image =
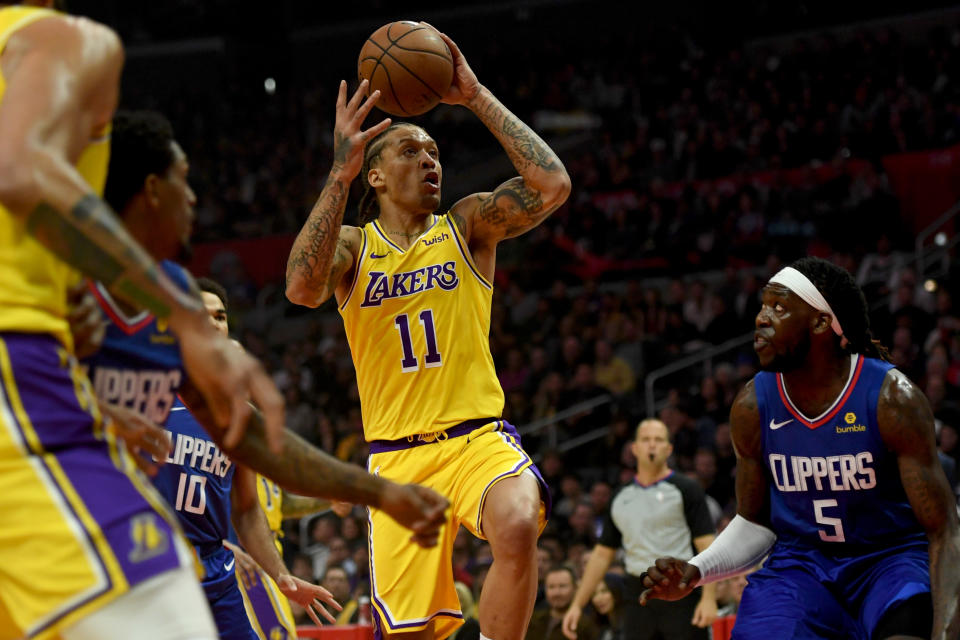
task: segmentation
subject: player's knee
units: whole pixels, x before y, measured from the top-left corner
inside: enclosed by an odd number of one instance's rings
[[[520,505],[516,508],[499,512],[489,523],[485,523],[485,531],[492,546],[503,553],[510,555],[527,556],[535,547],[539,531],[538,508],[531,508]]]

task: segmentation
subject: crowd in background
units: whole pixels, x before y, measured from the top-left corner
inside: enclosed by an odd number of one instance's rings
[[[452,30],[483,82],[526,122],[546,122],[550,113],[596,115],[598,128],[549,132],[572,146],[560,153],[574,181],[569,203],[535,231],[502,245],[495,290],[490,345],[506,397],[505,417],[521,428],[579,403],[607,396],[611,399],[523,438],[551,487],[555,512],[540,542],[541,581],[554,563],[581,569],[613,494],[634,476],[635,464],[628,445],[640,419],[655,412],[667,425],[675,448],[671,467],[700,481],[720,527],[733,514],[735,460],[728,421],[731,400],[757,368],[749,345],[661,380],[654,407],[647,406],[642,388],[647,374],[682,357],[752,331],[760,287],[780,267],[805,253],[826,256],[854,273],[871,303],[874,332],[890,349],[894,363],[925,391],[937,418],[939,445],[947,470],[960,460],[960,279],[955,272],[930,286],[909,260],[912,238],[879,160],[885,154],[947,146],[960,140],[960,100],[954,79],[960,71],[960,29],[940,27],[919,45],[909,44],[893,30],[865,31],[847,42],[819,36],[781,52],[761,47],[704,45],[689,33],[672,32],[650,40],[609,37],[600,48],[588,39],[567,40],[559,27],[524,49],[522,65],[516,63],[518,43],[485,41]],[[297,232],[322,184],[332,152],[333,79],[319,72],[314,82],[280,84],[270,96],[233,84],[214,102],[183,94],[152,104],[134,87],[131,106],[160,106],[171,118],[192,162],[191,173],[199,199],[196,242]],[[367,453],[355,377],[341,321],[330,307],[312,313],[307,332],[286,342],[242,320],[259,292],[241,266],[230,262],[212,275],[228,285],[235,311],[235,333],[247,348],[266,362],[287,400],[288,427],[342,459],[364,465]],[[318,580],[347,605],[344,622],[364,615],[356,597],[369,587],[365,513],[359,507],[345,519],[329,513],[285,525],[284,554],[294,574]],[[480,124],[446,109],[419,120],[438,141],[448,180],[455,183],[491,144]],[[460,531],[452,560],[465,608],[478,596],[491,557],[488,545]],[[722,606],[734,609],[743,580],[721,584]],[[615,616],[601,595],[596,621],[615,627]],[[598,438],[570,451],[561,446],[571,438],[596,431]],[[612,604],[621,596],[614,574],[604,582]],[[593,271],[573,273],[567,266],[595,257]],[[257,127],[249,127],[249,104],[260,107]],[[542,584],[537,606],[550,606]],[[284,315],[296,318],[306,312],[289,307]]]

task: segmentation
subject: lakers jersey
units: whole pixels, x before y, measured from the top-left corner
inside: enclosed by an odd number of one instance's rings
[[[429,227],[406,251],[391,241],[376,220],[364,226],[353,283],[340,308],[357,375],[366,440],[392,440],[440,431],[469,419],[501,417],[505,397],[496,375],[488,340],[493,286],[479,272],[462,237],[448,215],[434,216]]]
[[[0,204],[0,332],[48,333],[55,337],[72,352],[72,340],[66,318],[66,289],[80,278],[78,273],[52,253],[27,232],[25,220],[16,218]],[[101,131],[91,132],[90,141],[77,161],[76,168],[95,193],[102,194],[109,160],[109,123]],[[17,30],[39,19],[60,15],[52,10],[16,6],[0,9],[0,52],[5,47],[8,40]],[[6,88],[5,80],[0,72],[0,103]]]
[[[282,554],[282,547],[280,542],[282,519],[282,491],[276,483],[269,479],[257,473],[257,489],[259,501],[267,520],[268,525],[273,535],[275,544],[279,552]]]
[[[913,542],[926,543],[927,538],[912,510],[901,482],[896,457],[885,445],[879,431],[876,411],[880,389],[892,364],[854,354],[851,358],[849,378],[835,403],[819,417],[806,417],[791,401],[781,373],[761,372],[754,379],[762,430],[764,464],[770,492],[771,524],[780,542],[795,545],[828,547],[836,553],[849,553],[850,546],[878,548]]]

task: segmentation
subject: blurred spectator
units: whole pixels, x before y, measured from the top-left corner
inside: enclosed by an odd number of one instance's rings
[[[591,599],[591,603],[596,614],[596,621],[599,631],[598,640],[623,640],[630,635],[624,632],[623,627],[624,579],[622,575],[614,573],[606,573],[603,579],[597,586]]]
[[[535,610],[528,627],[525,640],[565,640],[561,626],[566,612],[571,603],[574,593],[577,588],[577,582],[574,570],[567,565],[555,565],[548,570],[545,579],[545,594],[549,608]],[[578,621],[576,628],[576,640],[597,640],[599,634],[596,625],[589,616],[585,616]]]

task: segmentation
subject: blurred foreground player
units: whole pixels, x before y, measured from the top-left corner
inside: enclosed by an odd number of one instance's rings
[[[732,434],[737,454],[737,516],[708,549],[688,562],[666,557],[648,569],[644,597],[674,599],[688,593],[693,586],[743,572],[771,552],[763,568],[751,575],[738,611],[734,639],[805,638],[876,640],[887,638],[957,639],[960,629],[960,534],[954,501],[935,451],[933,418],[927,401],[917,387],[885,360],[886,352],[871,336],[866,301],[848,272],[822,259],[804,258],[777,273],[763,290],[754,343],[763,371],[737,395],[731,413]]]
[[[371,598],[380,633],[411,638],[446,638],[463,622],[449,558],[459,524],[490,543],[494,559],[478,603],[481,637],[496,640],[521,639],[530,618],[536,591],[536,539],[548,513],[548,492],[512,425],[500,419],[505,401],[489,349],[490,310],[498,242],[533,229],[564,202],[571,188],[568,175],[553,150],[480,84],[455,43],[444,36],[454,58],[455,79],[443,102],[469,107],[498,139],[520,175],[487,192],[470,195],[439,216],[442,171],[436,142],[419,126],[385,120],[365,131],[361,128],[379,93],[364,101],[365,82],[348,102],[346,84],[341,82],[337,103],[333,165],[327,183],[293,246],[287,265],[287,294],[291,301],[313,307],[336,295],[356,369],[371,472],[402,482],[421,482],[450,496],[453,506],[441,546],[427,551],[406,543],[407,536],[377,508],[370,514]],[[341,225],[350,184],[359,173],[366,190],[360,206],[362,218],[373,220],[360,228]]]
[[[198,299],[179,288],[129,235],[99,195],[106,179],[111,118],[116,104],[124,51],[117,36],[104,26],[42,8],[4,4],[0,6],[0,514],[0,638],[127,639],[134,624],[140,639],[213,638],[214,630],[194,576],[189,552],[175,533],[176,524],[104,424],[87,379],[76,364],[67,319],[67,288],[85,274],[98,279],[120,296],[162,318],[188,351],[185,367],[214,410],[214,425],[236,438],[245,423],[248,396],[263,408],[276,445],[282,428],[282,398],[258,364],[213,331]]]

